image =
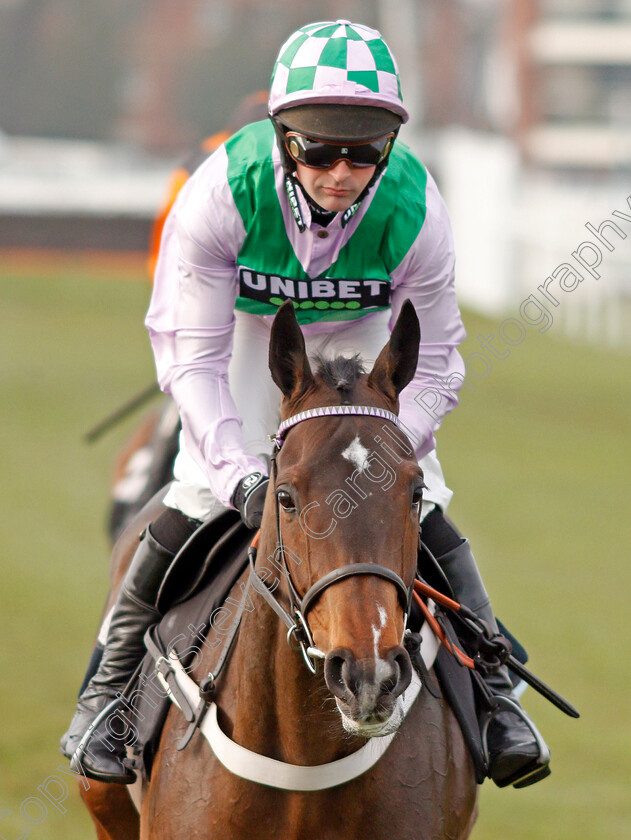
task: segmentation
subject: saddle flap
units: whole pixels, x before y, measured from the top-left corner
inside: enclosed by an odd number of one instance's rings
[[[200,526],[187,541],[174,558],[166,573],[157,596],[156,607],[159,612],[164,614],[172,607],[185,601],[197,592],[211,574],[215,578],[222,568],[226,565],[250,543],[254,533],[244,525],[237,511],[227,510],[216,518]]]
[[[161,732],[170,704],[168,696],[156,676],[156,655],[167,655],[171,649],[175,650],[184,666],[189,666],[197,655],[214,611],[223,605],[232,588],[242,575],[247,565],[247,549],[254,533],[244,526],[237,514],[223,519],[223,524],[229,526],[209,551],[202,565],[199,561],[200,555],[180,552],[168,571],[172,578],[172,588],[166,589],[161,604],[168,603],[175,592],[178,601],[149,633],[152,644],[143,661],[139,676],[126,690],[125,705],[132,714],[132,722],[136,736],[134,746],[134,765],[145,779],[149,779],[154,756],[158,746]],[[217,533],[217,529],[208,529],[193,542],[190,551],[201,551]],[[192,569],[201,566],[196,575],[186,574],[188,560]],[[177,581],[178,570],[181,565],[184,581]]]

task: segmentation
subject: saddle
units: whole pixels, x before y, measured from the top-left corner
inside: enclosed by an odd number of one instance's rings
[[[174,559],[161,587],[158,604],[165,613],[161,621],[149,630],[145,639],[148,650],[136,674],[123,693],[121,701],[127,711],[133,742],[128,748],[128,762],[145,780],[149,780],[162,729],[171,703],[170,693],[189,722],[189,729],[177,748],[184,749],[204,715],[211,694],[203,683],[200,687],[200,699],[197,708],[183,694],[166,660],[173,650],[185,670],[191,668],[203,645],[212,620],[222,610],[222,625],[228,627],[243,609],[249,596],[245,584],[247,578],[248,550],[253,534],[242,522],[236,511],[227,511],[222,516],[197,530]],[[459,724],[473,761],[477,782],[481,784],[487,775],[487,764],[481,739],[478,717],[480,707],[485,701],[480,675],[460,665],[445,645],[440,646],[432,670],[428,671],[420,651],[423,614],[414,603],[409,619],[406,646],[424,689],[438,697],[443,696],[450,705]],[[430,553],[422,545],[419,551],[419,568],[433,587],[448,597],[452,594],[442,571]],[[454,646],[463,644],[447,614],[438,608],[437,614],[443,631]],[[241,576],[244,580],[236,595],[230,596],[230,592]],[[526,661],[525,651],[516,643]]]
[[[198,529],[177,554],[167,572],[158,597],[158,607],[164,614],[160,622],[148,631],[146,641],[149,648],[137,671],[123,693],[122,702],[126,709],[133,736],[128,763],[148,781],[162,730],[171,702],[156,669],[156,649],[167,655],[173,650],[185,668],[190,668],[201,648],[214,614],[221,608],[229,621],[228,613],[235,611],[235,604],[227,603],[228,594],[249,563],[247,553],[253,534],[243,523],[238,513],[230,510]]]

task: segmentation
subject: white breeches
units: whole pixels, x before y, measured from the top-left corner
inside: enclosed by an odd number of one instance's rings
[[[228,372],[231,393],[243,423],[243,436],[247,453],[268,460],[272,450],[272,443],[269,436],[277,430],[280,420],[279,410],[281,393],[271,378],[268,366],[268,356],[271,322],[260,317],[237,311],[235,328],[233,353]],[[388,323],[390,312],[385,310],[369,318],[349,322],[347,327],[337,332],[304,337],[309,357],[320,354],[327,358],[358,353],[369,371],[389,337]],[[174,480],[164,500],[165,505],[179,510],[189,517],[205,521],[215,517],[225,508],[211,492],[203,472],[186,449],[182,435],[180,435],[180,450],[174,465]],[[421,519],[437,505],[445,511],[453,494],[445,484],[441,467],[435,451],[421,458],[420,465],[424,472],[425,489]]]

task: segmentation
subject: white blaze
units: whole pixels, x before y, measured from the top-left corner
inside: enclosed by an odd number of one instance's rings
[[[383,680],[387,679],[391,672],[391,668],[389,664],[379,656],[378,647],[382,632],[387,620],[387,612],[381,605],[377,605],[379,617],[379,626],[375,625],[372,626],[374,647],[375,669],[375,688],[378,688]]]
[[[391,676],[393,672],[392,666],[379,656],[378,647],[388,617],[385,609],[378,603],[377,608],[379,619],[378,623],[372,625],[375,665],[373,682],[365,682],[358,697],[360,709],[369,710],[373,708],[383,682]],[[402,698],[398,698],[393,710],[391,717],[384,721],[372,722],[353,720],[345,714],[339,700],[336,701],[341,712],[344,729],[348,732],[366,737],[384,736],[396,731],[399,727],[404,717]]]
[[[369,450],[360,442],[359,436],[356,436],[346,449],[341,453],[343,457],[354,465],[360,473],[364,471],[368,459],[370,454]]]

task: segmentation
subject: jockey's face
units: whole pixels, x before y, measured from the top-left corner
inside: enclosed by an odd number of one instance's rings
[[[342,212],[348,209],[355,202],[374,174],[376,166],[355,167],[346,160],[340,159],[332,166],[326,169],[309,167],[301,163],[296,163],[296,173],[297,177],[308,194],[323,209],[336,212]]]

